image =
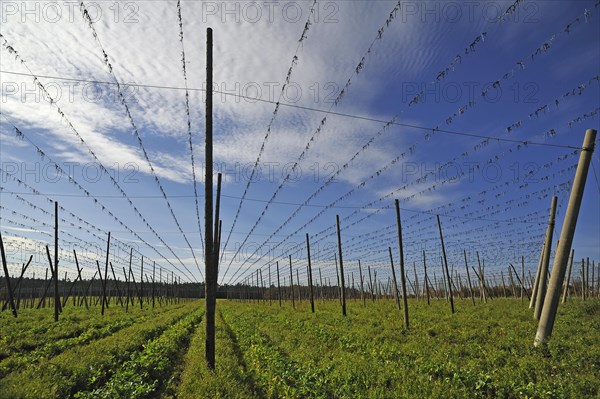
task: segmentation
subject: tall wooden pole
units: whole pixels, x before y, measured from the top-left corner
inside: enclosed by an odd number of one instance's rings
[[[217,275],[216,268],[214,264],[213,241],[213,186],[212,182],[213,168],[212,120],[213,104],[213,32],[211,28],[207,28],[206,53],[206,92],[205,115],[205,268],[206,324],[205,355],[208,368],[215,369],[215,324],[216,302],[216,284]]]
[[[311,307],[311,312],[313,313],[315,312],[314,305],[313,287],[312,270],[311,260],[310,247],[309,236],[307,232],[306,235],[307,254],[308,262],[308,278],[309,292],[309,296]],[[290,272],[291,270],[291,262],[290,264]],[[290,263],[291,261],[291,254],[290,256]]]
[[[422,251],[423,257],[424,270],[425,290],[426,288],[427,302],[429,306],[430,304],[430,298],[429,281],[427,271],[426,261],[426,257],[425,250]]]
[[[522,256],[521,268],[521,289],[520,294],[521,298],[521,302],[523,302],[524,296],[525,286],[524,288],[525,280],[525,273],[524,260],[524,256]],[[515,273],[516,275],[516,270]]]
[[[399,294],[398,289],[396,275],[394,267],[392,252],[391,247],[388,247],[390,261],[392,273],[393,281],[393,286],[394,294],[393,296],[396,302],[397,306],[400,311],[401,308]]]
[[[529,309],[530,309],[534,308],[537,298],[537,294],[539,285],[540,275],[541,272],[544,255],[545,252],[546,242],[544,242],[540,256],[536,273],[533,285],[532,286],[532,291],[530,300]]]
[[[212,265],[215,270],[215,275],[218,275],[219,261],[219,250],[220,244],[219,240],[220,232],[219,228],[220,224],[219,216],[220,210],[220,202],[221,190],[222,174],[218,173],[217,179],[216,202],[215,207],[214,228],[214,232],[213,239],[215,240],[213,246],[213,261]]]
[[[574,259],[574,249],[572,249],[570,259],[566,276],[566,284],[564,285],[563,292],[562,303],[566,303],[568,294],[568,292],[570,281],[571,272]]]
[[[340,281],[341,285],[340,289],[341,293],[342,308],[342,312],[343,316],[347,316],[346,308],[345,285],[344,276],[343,263],[342,250],[342,246],[340,228],[339,215],[336,215],[337,236],[338,242],[339,263],[340,273]]]
[[[295,297],[293,279],[293,275],[292,262],[291,255],[289,255],[289,259],[290,275],[290,279],[291,297],[292,303],[294,310],[295,308]]]
[[[55,235],[54,246],[54,272],[55,270],[54,279],[54,320],[58,321],[59,314],[60,310],[60,305],[58,285],[58,280],[59,276],[58,269],[58,202],[55,201],[55,208],[54,217],[55,226],[54,231]]]
[[[484,303],[487,303],[486,287],[485,284],[484,275],[479,255],[478,251],[476,251],[476,253],[478,264],[478,269],[479,273],[476,273],[478,277],[480,286],[480,291],[481,298],[483,298]]]
[[[436,215],[437,219],[442,249],[444,265],[446,278],[448,282],[449,300],[450,300],[451,308],[452,313],[454,313],[454,306],[452,286],[451,279],[449,272],[444,242],[443,237],[439,215]]]
[[[551,335],[555,320],[560,294],[561,287],[563,282],[570,249],[571,249],[579,212],[581,204],[590,163],[594,149],[594,145],[597,131],[589,128],[586,132],[574,181],[569,201],[565,215],[555,257],[549,286],[544,300],[544,304],[534,343],[535,346],[546,344]]]
[[[281,286],[280,284],[280,275],[278,262],[276,262],[277,277],[278,289],[278,297],[279,305],[281,308],[282,304]]]
[[[360,285],[360,289],[361,299],[363,303],[363,306],[366,306],[366,304],[364,292],[364,278],[362,272],[361,263],[359,259],[358,263],[359,269]]]
[[[154,260],[153,264],[152,275],[152,307],[154,310],[155,306],[155,269],[156,263]]]
[[[475,303],[474,294],[470,277],[470,275],[467,258],[466,250],[463,250],[465,262],[466,271],[470,294],[472,301],[473,306],[475,306]]]
[[[550,213],[546,235],[544,251],[543,255],[542,268],[541,266],[537,290],[537,296],[535,305],[534,318],[535,320],[539,320],[542,310],[544,300],[546,293],[547,277],[549,264],[551,253],[551,245],[553,237],[557,201],[557,197],[553,195],[551,203]]]
[[[400,264],[400,274],[402,290],[404,311],[404,320],[406,329],[410,328],[409,327],[409,316],[407,295],[406,282],[403,247],[403,243],[401,223],[399,202],[396,198],[395,204],[398,240]]]
[[[1,233],[0,234],[0,247],[2,263],[6,281],[8,294],[12,313],[15,318],[17,317],[17,311],[16,306],[14,300],[13,293],[11,285],[10,276],[7,265],[6,255]]]
[[[107,277],[108,271],[109,256],[110,240],[111,234],[109,231],[108,235],[107,244],[106,257],[105,266],[105,270],[102,287],[103,293],[102,292],[103,297],[101,309],[101,315],[104,315],[106,298]],[[56,259],[55,261],[55,270],[56,268]]]

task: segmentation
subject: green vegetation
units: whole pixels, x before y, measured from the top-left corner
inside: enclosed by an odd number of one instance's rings
[[[457,301],[457,314],[451,315],[447,301],[435,299],[429,307],[425,301],[410,300],[411,330],[405,331],[401,314],[393,301],[368,302],[366,308],[359,302],[349,301],[347,318],[342,317],[338,301],[316,302],[316,313],[312,314],[307,303],[298,304],[295,311],[288,302],[281,308],[276,304],[219,301],[217,319],[217,369],[209,371],[204,361],[203,305],[199,301],[127,313],[112,307],[104,319],[95,315],[96,310],[65,309],[63,331],[54,327],[49,313],[42,317],[44,310],[23,312],[23,318],[15,319],[5,312],[1,316],[4,373],[0,379],[0,398],[326,398],[600,398],[600,302],[572,300],[560,308],[552,339],[546,349],[535,349],[532,344],[537,326],[526,304],[519,300],[498,298],[474,307],[468,301]],[[49,333],[33,334],[33,329],[42,329]]]

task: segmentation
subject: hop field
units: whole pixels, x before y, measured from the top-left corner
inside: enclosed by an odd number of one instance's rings
[[[347,318],[342,317],[338,301],[316,302],[316,313],[311,314],[308,302],[297,304],[294,310],[289,302],[280,308],[277,303],[220,301],[217,310],[217,366],[214,372],[206,367],[204,356],[205,333],[203,321],[203,303],[198,301],[152,309],[133,309],[128,313],[112,307],[102,319],[94,308],[86,312],[82,309],[66,308],[61,322],[54,324],[49,310],[24,311],[21,317],[14,319],[7,312],[1,313],[0,370],[0,398],[411,398],[600,398],[600,302],[592,300],[586,302],[575,300],[561,306],[552,339],[545,350],[533,348],[536,325],[527,306],[518,299],[497,298],[485,304],[460,301],[453,316],[446,300],[410,301],[411,329],[403,328],[402,315],[393,301],[349,302]]]

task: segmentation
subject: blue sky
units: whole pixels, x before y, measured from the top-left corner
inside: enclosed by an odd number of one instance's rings
[[[313,265],[335,281],[335,215],[341,216],[345,269],[358,280],[358,261],[375,269],[384,285],[390,273],[387,249],[391,245],[397,266],[398,250],[393,199],[400,199],[406,263],[422,277],[423,249],[429,266],[439,272],[441,250],[435,214],[440,214],[450,264],[463,273],[465,249],[470,265],[476,265],[476,251],[494,276],[525,259],[526,270],[535,271],[542,246],[552,194],[559,198],[554,242],[558,239],[585,130],[598,127],[600,100],[600,5],[595,1],[405,2],[181,2],[181,11],[191,128],[202,225],[203,221],[204,101],[206,27],[214,28],[214,79],[217,91],[214,110],[215,169],[224,172],[222,208],[224,254],[219,277],[220,283],[239,283],[258,269],[278,261],[287,267],[289,254],[305,282],[306,259],[305,233],[310,234]],[[71,251],[76,249],[86,276],[94,275],[96,259],[103,259],[107,232],[112,232],[112,264],[126,267],[132,245],[136,269],[142,257],[187,281],[202,281],[204,265],[194,197],[177,1],[85,2],[86,18],[79,8],[58,2],[2,2],[0,155],[2,171],[0,198],[1,231],[8,248],[12,271],[34,254],[33,272],[45,273],[45,245],[52,242],[52,199],[61,204],[61,264],[64,271],[75,272]],[[573,246],[577,258],[600,259],[600,161],[594,153]],[[31,75],[35,75],[53,101],[47,100]],[[128,86],[99,83],[117,81]]]

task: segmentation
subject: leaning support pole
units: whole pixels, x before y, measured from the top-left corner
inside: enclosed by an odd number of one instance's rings
[[[427,302],[429,306],[430,304],[430,296],[429,281],[427,273],[426,258],[425,250],[422,251],[423,256],[424,274],[425,286],[427,298]]]
[[[7,265],[6,256],[3,242],[1,233],[0,236],[0,247],[2,263],[5,276],[7,285],[7,289],[9,298],[9,301],[12,313],[15,318],[17,317],[17,311],[16,306],[14,300],[13,293],[11,285],[10,277]]]
[[[213,186],[212,182],[213,168],[212,118],[213,98],[213,44],[212,29],[207,27],[206,54],[206,87],[205,120],[205,281],[205,287],[206,307],[205,311],[206,321],[205,356],[208,368],[215,369],[215,324],[216,302],[216,283],[217,275],[213,259]]]
[[[402,293],[403,298],[404,316],[404,321],[406,329],[410,328],[409,327],[409,316],[407,295],[406,282],[403,247],[403,243],[401,222],[400,213],[399,202],[396,198],[395,204],[397,227],[399,254],[400,274]]]
[[[563,223],[558,245],[554,261],[552,273],[548,289],[546,294],[538,328],[534,342],[534,346],[545,345],[550,338],[554,324],[559,301],[561,288],[566,271],[566,267],[574,235],[590,163],[594,149],[594,144],[597,131],[589,128],[586,132],[574,181]]]
[[[107,247],[106,255],[105,270],[102,288],[103,292],[102,294],[103,298],[101,309],[101,315],[103,316],[105,311],[106,291],[108,278],[107,280],[108,271],[109,259],[110,240],[111,236],[111,232],[108,232]],[[56,268],[56,262],[55,264],[55,270]]]
[[[529,309],[533,309],[535,305],[537,297],[537,293],[539,284],[540,274],[542,266],[543,258],[545,251],[546,242],[544,242],[540,256],[536,273],[534,281],[532,287],[532,291],[530,300]]]
[[[451,306],[452,313],[454,313],[454,306],[452,286],[451,278],[449,273],[446,254],[443,237],[439,215],[436,215],[437,219],[440,237],[442,248],[443,257],[445,272],[448,283],[449,298]]]
[[[473,306],[475,306],[475,301],[474,294],[471,281],[470,276],[467,258],[466,250],[463,250],[464,255],[465,263],[466,270],[468,283],[469,289],[470,294]]]
[[[340,273],[340,281],[341,285],[340,289],[341,293],[342,308],[342,312],[343,316],[347,316],[346,307],[345,284],[344,276],[343,263],[342,250],[342,246],[340,228],[339,215],[336,215],[337,236],[338,242],[339,263]]]
[[[542,310],[544,299],[546,293],[547,277],[549,263],[551,254],[553,234],[555,221],[557,197],[553,195],[552,199],[548,224],[545,242],[546,242],[544,249],[537,290],[537,296],[535,305],[534,318],[535,320],[539,320]]]
[[[563,292],[562,303],[566,303],[568,295],[568,292],[570,281],[571,272],[574,259],[574,249],[572,249],[570,259],[566,276],[567,278],[566,283],[564,286]]]

